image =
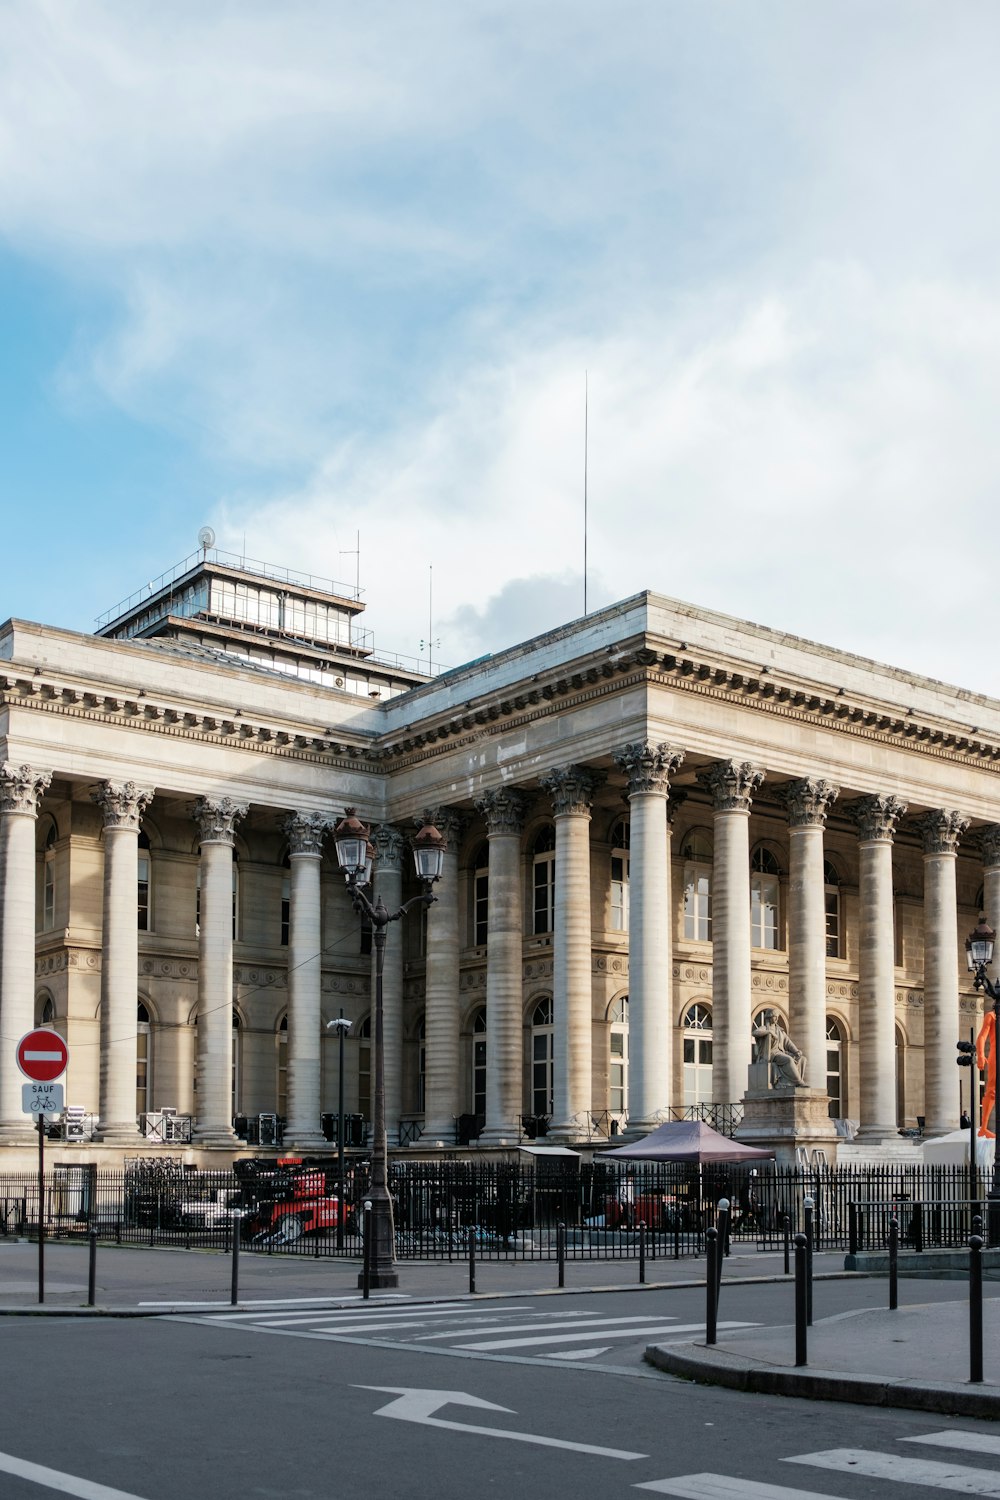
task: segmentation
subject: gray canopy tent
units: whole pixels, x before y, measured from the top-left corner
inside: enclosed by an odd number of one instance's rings
[[[702,1221],[702,1205],[711,1202],[718,1186],[728,1194],[736,1188],[727,1172],[722,1183],[711,1169],[746,1166],[754,1178],[753,1164],[771,1163],[774,1153],[737,1142],[716,1131],[702,1120],[667,1121],[643,1138],[609,1151],[595,1153],[595,1160],[612,1166],[627,1165],[627,1169],[618,1186],[618,1203],[606,1199],[600,1221],[609,1226],[641,1219],[650,1227],[670,1228],[676,1223],[686,1228]],[[665,1180],[655,1170],[656,1164],[670,1164],[682,1169]],[[756,1198],[746,1183],[746,1207],[756,1214]]]
[[[745,1145],[721,1134],[701,1120],[666,1121],[648,1135],[633,1143],[596,1154],[603,1160],[612,1159],[657,1162],[686,1162],[700,1164],[753,1162],[773,1159],[774,1152]]]

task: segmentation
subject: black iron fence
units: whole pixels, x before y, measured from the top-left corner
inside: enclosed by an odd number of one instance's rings
[[[782,1248],[785,1232],[803,1228],[807,1200],[811,1200],[815,1246],[819,1250],[877,1249],[888,1245],[890,1221],[897,1219],[902,1249],[922,1250],[965,1246],[977,1215],[989,1240],[984,1180],[964,1167],[906,1165],[863,1168],[747,1168],[716,1164],[586,1161],[568,1156],[522,1160],[398,1162],[389,1167],[399,1259],[455,1259],[467,1255],[471,1238],[481,1259],[556,1259],[561,1235],[567,1259],[631,1259],[643,1252],[651,1258],[701,1255],[721,1198],[731,1202],[730,1237],[735,1244],[765,1250]],[[87,1166],[56,1167],[46,1175],[41,1211],[49,1237],[84,1237],[94,1230],[102,1240],[131,1245],[229,1248],[235,1232],[249,1251],[356,1257],[362,1253],[362,1207],[369,1184],[369,1161],[349,1158],[341,1196],[336,1157],[287,1164],[254,1157],[238,1162],[233,1171],[209,1172],[154,1158],[137,1159],[115,1174]],[[36,1174],[0,1174],[0,1236],[34,1233],[40,1212]]]

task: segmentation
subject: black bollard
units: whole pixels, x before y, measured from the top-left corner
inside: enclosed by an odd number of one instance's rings
[[[88,1289],[88,1305],[93,1307],[96,1303],[96,1275],[97,1233],[96,1229],[91,1229],[88,1236],[89,1246]]]
[[[983,1379],[983,1307],[982,1284],[982,1256],[983,1240],[979,1235],[973,1235],[969,1242],[969,1305],[970,1327],[970,1383],[981,1383]]]
[[[889,1310],[898,1310],[898,1264],[899,1224],[897,1219],[894,1215],[890,1220],[889,1231]]]
[[[717,1332],[718,1278],[719,1244],[718,1231],[714,1228],[709,1228],[706,1233],[706,1345],[715,1345]]]
[[[813,1317],[813,1254],[814,1232],[814,1201],[809,1195],[803,1199],[805,1237],[806,1241],[806,1272],[807,1324],[812,1327]]]
[[[232,1248],[230,1305],[234,1307],[238,1305],[239,1289],[239,1269],[241,1214],[237,1211],[232,1215],[231,1224]]]
[[[786,1213],[782,1218],[783,1243],[784,1261],[784,1275],[790,1274],[790,1258],[791,1234],[790,1217]]]
[[[797,1233],[794,1237],[795,1259],[795,1367],[804,1367],[807,1363],[808,1291],[808,1242],[805,1234]]]
[[[644,1284],[646,1279],[646,1226],[644,1221],[640,1220],[638,1225],[639,1243],[639,1280],[640,1284]]]
[[[719,1259],[719,1279],[721,1283],[722,1259],[730,1255],[730,1249],[731,1204],[729,1198],[721,1198],[718,1203]]]
[[[848,1207],[849,1252],[852,1256],[857,1254],[859,1249],[858,1216],[857,1204],[852,1201]]]
[[[476,1293],[476,1225],[469,1225],[469,1252],[468,1256],[469,1268],[469,1293]]]
[[[365,1200],[363,1210],[363,1278],[362,1282],[363,1300],[369,1300],[370,1290],[373,1226],[373,1209],[371,1200]]]
[[[680,1257],[680,1222],[681,1216],[679,1210],[675,1208],[673,1220],[673,1258],[677,1261]]]
[[[564,1288],[565,1282],[566,1225],[560,1221],[557,1225],[557,1247],[558,1281],[559,1288]]]

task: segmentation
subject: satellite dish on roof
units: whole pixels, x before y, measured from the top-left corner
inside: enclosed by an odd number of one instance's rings
[[[198,534],[198,541],[204,552],[206,552],[214,546],[216,541],[216,534],[210,526],[206,526],[201,528]]]

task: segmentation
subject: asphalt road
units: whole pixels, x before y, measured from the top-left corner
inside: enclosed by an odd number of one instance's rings
[[[703,1293],[679,1291],[530,1298],[419,1307],[404,1298],[319,1315],[290,1309],[204,1319],[5,1319],[2,1328],[4,1399],[0,1413],[0,1494],[4,1500],[36,1500],[57,1493],[87,1500],[362,1500],[387,1494],[397,1500],[464,1500],[487,1491],[528,1500],[578,1500],[581,1493],[687,1495],[695,1500],[784,1500],[815,1495],[855,1500],[890,1494],[921,1500],[945,1490],[1000,1496],[1000,1445],[989,1423],[746,1395],[693,1386],[650,1370],[640,1359],[645,1337],[628,1334],[628,1317],[675,1327],[701,1319]],[[786,1322],[791,1290],[783,1285],[724,1289],[723,1318]],[[884,1305],[884,1284],[830,1282],[817,1287],[824,1317],[847,1306]],[[910,1292],[913,1302],[954,1298],[954,1284],[921,1283]],[[956,1465],[981,1477],[956,1479]],[[998,1452],[970,1451],[984,1441]]]

